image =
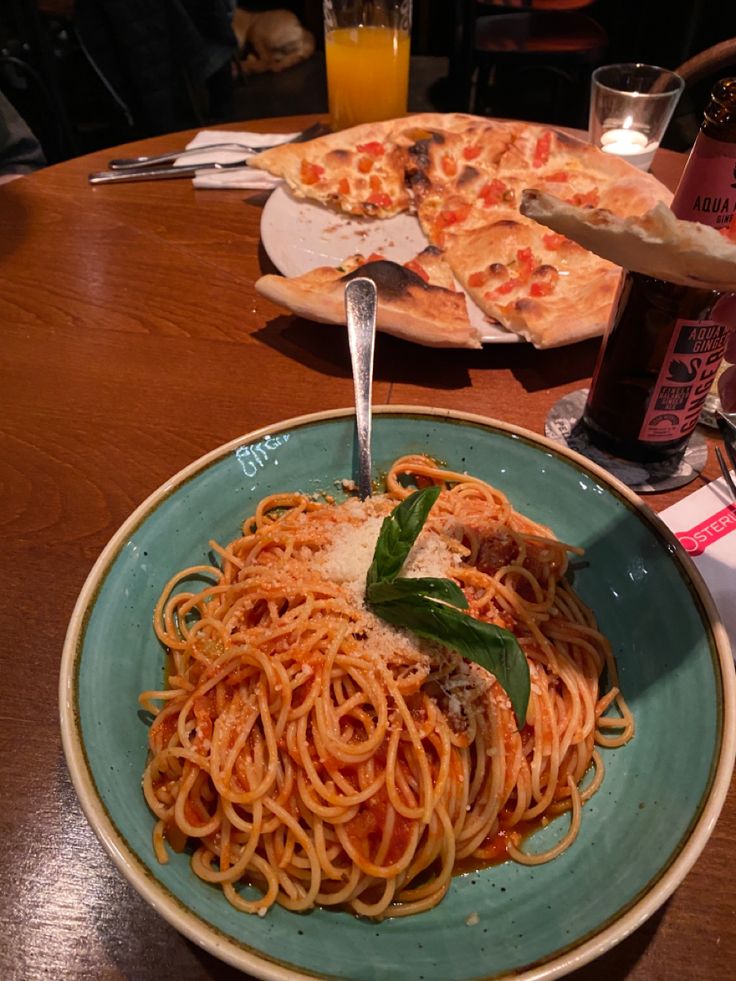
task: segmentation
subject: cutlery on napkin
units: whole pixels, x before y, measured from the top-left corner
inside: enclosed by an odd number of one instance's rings
[[[201,146],[210,146],[200,154],[188,154],[180,162],[187,165],[212,162],[229,163],[238,159],[239,152],[235,150],[220,149],[212,149],[212,144],[223,143],[231,144],[238,143],[248,147],[265,147],[285,143],[295,138],[298,133],[273,134],[248,132],[216,131],[204,130],[199,133],[187,144],[186,149],[191,150]],[[244,163],[242,169],[196,173],[193,179],[193,187],[203,189],[232,188],[255,189],[272,189],[280,183],[280,179],[269,174],[249,167]],[[254,155],[250,153],[242,153],[243,159]]]
[[[88,179],[91,184],[98,184],[169,179],[192,176],[196,188],[224,188],[273,189],[280,180],[264,172],[248,167],[246,161],[260,148],[271,147],[289,142],[301,142],[305,133],[270,134],[205,130],[199,133],[176,158],[166,154],[151,158],[150,165],[144,157],[111,161],[109,170],[89,174]],[[171,158],[172,163],[165,167],[159,164]],[[201,146],[201,153],[191,152]]]

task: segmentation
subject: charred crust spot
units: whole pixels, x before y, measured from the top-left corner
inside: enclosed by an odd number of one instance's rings
[[[428,190],[430,186],[430,181],[426,174],[419,171],[412,171],[406,174],[406,182],[411,189],[420,195]]]
[[[366,277],[373,280],[380,296],[389,299],[398,299],[409,294],[411,287],[420,287],[425,290],[430,289],[429,285],[417,274],[403,266],[387,260],[379,260],[363,264],[353,271],[340,278],[340,282],[346,283],[357,277]]]
[[[502,263],[498,262],[492,262],[488,267],[489,271],[494,274],[499,274],[506,270],[506,265]]]
[[[479,171],[474,166],[467,165],[463,169],[457,181],[458,187],[462,187],[469,183],[471,183],[477,179],[479,175]]]
[[[429,154],[429,139],[422,139],[411,146],[408,151],[410,158],[414,160],[419,168],[426,170],[429,166],[430,159]]]
[[[548,264],[541,264],[535,268],[532,273],[533,276],[538,276],[542,277],[551,273],[555,273],[557,271],[555,266]]]
[[[520,223],[512,219],[503,219],[493,223],[493,227],[498,228],[513,228],[518,227]]]
[[[329,151],[325,156],[325,162],[330,163],[341,164],[349,161],[352,156],[352,152],[348,150],[339,148]]]
[[[518,311],[523,313],[529,311],[534,310],[537,305],[536,301],[527,297],[523,297],[515,300],[514,306]]]
[[[422,251],[421,255],[425,255],[434,257],[443,255],[443,250],[437,246],[433,245],[429,245]]]

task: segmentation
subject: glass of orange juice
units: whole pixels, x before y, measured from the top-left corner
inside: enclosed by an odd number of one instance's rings
[[[335,131],[363,123],[394,118],[406,113],[407,109],[412,0],[323,0],[328,97],[331,124]]]

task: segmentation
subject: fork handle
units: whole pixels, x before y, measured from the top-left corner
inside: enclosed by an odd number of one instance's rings
[[[126,158],[117,158],[109,161],[109,169],[114,170],[122,170],[152,166],[167,163],[194,153],[198,154],[212,150],[246,154],[260,151],[248,146],[231,144],[213,144],[199,147],[168,152],[157,155]],[[271,147],[265,147],[261,149],[268,149]]]

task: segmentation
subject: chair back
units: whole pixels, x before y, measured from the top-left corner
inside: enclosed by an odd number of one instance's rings
[[[736,75],[736,38],[731,38],[710,47],[690,58],[674,70],[685,80],[686,89],[690,87],[707,77],[718,74],[729,73]]]

